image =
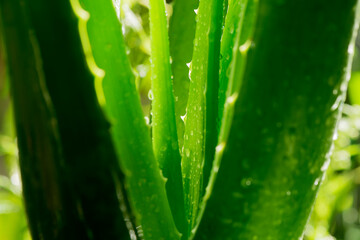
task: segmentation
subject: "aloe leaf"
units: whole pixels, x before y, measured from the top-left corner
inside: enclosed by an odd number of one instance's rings
[[[222,81],[226,81],[226,87],[224,82],[220,82],[219,101],[221,103],[221,87],[224,87],[226,91],[227,100],[224,106],[224,115],[222,119],[222,125],[218,140],[220,143],[225,142],[228,138],[234,112],[234,104],[238,97],[238,93],[241,87],[246,61],[247,54],[251,43],[251,41],[257,9],[257,1],[251,0],[242,0],[238,1],[232,1],[233,5],[229,6],[229,12],[226,20],[224,34],[222,40],[222,58],[220,74],[226,74],[219,77],[222,77]],[[209,183],[206,189],[206,193],[200,207],[200,212],[195,226],[192,233],[192,238],[196,231],[203,215],[207,201],[211,193],[218,170],[222,154],[222,149],[225,145],[219,144],[217,147],[217,151],[210,176]]]
[[[179,149],[174,105],[173,84],[172,84],[168,34],[167,27],[167,22],[165,12],[165,4],[163,0],[150,0],[150,25],[151,47],[151,54],[150,58],[151,64],[151,77],[153,97],[152,108],[152,136],[154,153],[164,176],[167,180],[166,185],[167,195],[174,219],[176,225],[183,234],[183,239],[187,239],[185,214],[183,189],[182,185],[181,164],[181,158]]]
[[[234,109],[234,115],[229,137],[221,142],[217,148],[217,162],[222,157],[220,166],[214,164],[214,173],[211,183],[216,179],[215,183],[209,186],[205,200],[207,205],[195,239],[281,239],[297,239],[301,237],[323,175],[327,167],[336,124],[341,112],[347,84],[353,51],[353,42],[357,27],[353,30],[357,0],[343,1],[297,1],[289,0],[278,2],[265,0],[259,2],[258,16],[254,36],[253,47],[249,50],[244,78]]]
[[[209,51],[209,62],[207,76],[207,81],[205,91],[206,102],[205,107],[205,146],[204,174],[202,188],[207,185],[211,169],[215,154],[215,148],[217,144],[218,133],[217,128],[218,102],[219,80],[220,49],[220,42],[222,33],[223,21],[223,15],[225,11],[225,7],[224,0],[217,0],[213,3],[212,10],[212,16],[210,24]],[[198,42],[201,42],[200,38]]]
[[[219,65],[220,43],[223,7],[223,0],[200,1],[197,19],[196,33],[194,45],[193,59],[191,67],[189,97],[186,112],[184,142],[184,149],[182,162],[182,166],[186,213],[189,224],[188,230],[190,231],[194,224],[197,214],[199,201],[201,196],[203,177],[202,173],[204,162],[208,161],[212,162],[217,138],[216,126]]]
[[[251,45],[257,10],[257,0],[242,0],[241,3],[239,23],[237,25],[234,38],[232,41],[228,34],[229,39],[223,38],[225,44],[234,41],[233,45],[229,45],[222,49],[232,46],[232,53],[227,51],[225,56],[231,58],[231,63],[229,63],[225,60],[222,65],[223,69],[220,71],[223,82],[219,82],[226,90],[226,100],[223,104],[224,109],[224,113],[221,113],[222,118],[221,120],[222,124],[220,130],[217,149],[224,147],[221,143],[225,142],[228,138],[232,123],[234,112],[234,104],[238,97],[239,92],[241,88],[245,70],[248,51]],[[219,161],[221,158],[221,150],[215,157],[215,162],[212,170],[212,174],[216,174],[215,170],[219,165]],[[232,6],[228,16],[234,16],[232,11],[238,11],[238,7]],[[234,27],[231,20],[227,22],[230,28]],[[219,101],[222,101],[222,95],[219,90]],[[213,182],[209,183],[213,185]],[[230,30],[231,32],[235,30]]]
[[[223,29],[225,26],[225,21],[227,14],[229,6],[229,0],[224,0],[223,5],[223,13],[222,17],[223,15],[222,24]],[[231,4],[231,1],[230,2]]]
[[[28,31],[29,25],[22,11],[23,10],[18,2],[12,1],[0,1],[0,9],[2,17],[4,40],[7,44],[8,62],[11,79],[11,90],[15,114],[19,149],[20,167],[23,183],[23,191],[30,228],[34,239],[40,239],[41,236],[51,239],[58,239],[59,235],[63,234],[62,229],[66,227],[61,223],[66,219],[60,210],[65,206],[61,195],[64,193],[60,182],[58,169],[61,161],[61,146],[58,139],[56,127],[52,124],[51,120],[54,116],[54,114],[50,101],[49,103],[47,93],[43,91],[41,79],[43,73],[38,70],[39,59],[32,45],[32,38]],[[73,225],[79,219],[73,218]],[[11,32],[11,25],[16,31]],[[16,18],[10,16],[17,16]]]
[[[80,215],[75,210],[75,202],[72,211],[62,211],[67,207],[71,208],[69,201],[70,197],[65,196],[68,189],[64,181],[60,178],[61,168],[63,164],[62,151],[53,107],[45,86],[43,69],[41,67],[42,60],[40,55],[35,36],[29,30],[31,26],[24,7],[19,2],[1,0],[0,5],[2,19],[4,39],[6,46],[8,64],[11,83],[11,88],[16,124],[23,192],[29,225],[33,239],[43,239],[80,238],[87,239],[87,230]]]
[[[225,102],[226,97],[228,97],[227,93],[229,82],[229,78],[232,70],[238,69],[242,69],[235,66],[231,67],[231,63],[236,56],[233,55],[240,54],[237,48],[244,44],[249,38],[252,33],[254,23],[255,9],[255,5],[254,1],[250,0],[235,0],[230,2],[229,10],[226,17],[224,31],[222,38],[221,45],[220,77],[219,78],[219,93],[218,122],[217,122],[219,130],[221,126]],[[241,81],[242,77],[235,74],[236,80]]]
[[[173,13],[170,19],[169,30],[170,51],[172,62],[172,69],[174,90],[175,102],[175,109],[177,129],[180,150],[183,146],[184,136],[184,122],[181,116],[185,116],[189,90],[189,65],[192,59],[193,49],[193,45],[195,34],[196,23],[195,19],[196,15],[194,10],[198,8],[199,0],[176,0],[173,6]]]
[[[111,120],[113,137],[125,176],[126,189],[129,194],[129,200],[135,215],[139,234],[146,239],[179,239],[180,235],[176,229],[167,198],[165,188],[165,181],[160,172],[158,164],[154,156],[151,141],[142,111],[139,96],[136,90],[134,77],[126,53],[125,45],[121,30],[121,25],[118,20],[111,0],[101,1],[83,0],[85,10],[89,11],[90,17],[87,23],[87,29],[92,52],[97,65],[102,70],[96,70],[100,73],[104,72],[102,82],[106,104],[105,108]],[[79,14],[84,10],[78,9]],[[83,41],[86,42],[86,35]],[[84,17],[83,21],[88,20]]]
[[[92,77],[86,65],[78,30],[78,23],[69,1],[21,1],[23,2],[2,0],[2,5],[7,7],[6,15],[13,19],[11,23],[5,23],[9,58],[17,56],[16,61],[10,63],[14,76],[23,70],[24,74],[18,77],[21,84],[30,76],[35,76],[29,80],[36,81],[35,77],[40,78],[48,92],[57,118],[47,115],[42,118],[47,118],[44,127],[58,122],[59,141],[61,144],[63,161],[52,167],[51,162],[43,161],[40,165],[51,165],[49,171],[33,172],[27,169],[21,174],[47,174],[57,176],[64,189],[64,206],[59,208],[66,215],[66,219],[59,224],[64,230],[52,233],[60,236],[51,239],[88,239],[99,238],[112,239],[129,237],[120,209],[118,197],[119,191],[117,184],[121,183],[122,175],[118,167],[117,160],[108,129],[109,125],[105,119],[96,98]],[[26,133],[26,143],[39,148],[29,150],[29,154],[42,153],[50,150],[52,145],[56,147],[54,141],[47,143],[28,140],[40,133],[38,127],[34,133]],[[41,224],[35,219],[29,218],[32,225],[33,239],[43,239],[42,233],[36,232],[37,226]],[[32,114],[34,119],[41,113],[39,108],[32,112],[29,108],[27,114]],[[35,98],[36,94],[41,95],[41,91],[23,94],[31,98]],[[34,180],[27,182],[24,178],[24,184],[38,186]],[[23,111],[27,105],[18,105],[16,111]],[[39,76],[26,75],[26,71],[34,71]],[[41,182],[46,188],[50,182],[43,178]],[[37,206],[39,211],[44,209],[47,204]],[[26,205],[41,204],[29,200]],[[28,58],[28,53],[35,54],[35,59]],[[28,90],[34,87],[36,83],[29,83]],[[22,69],[19,68],[17,61],[23,62]],[[50,137],[52,132],[43,132],[44,135]],[[23,45],[27,46],[26,52],[21,51]],[[42,150],[42,143],[50,147]],[[18,124],[18,132],[23,130]],[[46,192],[45,196],[52,195]],[[57,156],[57,151],[52,153]],[[47,231],[52,230],[50,226]]]

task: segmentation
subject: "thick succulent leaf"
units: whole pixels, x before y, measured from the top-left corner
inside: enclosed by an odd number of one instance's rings
[[[182,168],[185,200],[185,206],[187,218],[189,225],[188,229],[190,233],[197,215],[199,202],[202,194],[203,174],[204,162],[206,172],[210,172],[210,167],[206,168],[206,161],[212,162],[217,140],[216,122],[217,114],[217,106],[219,66],[220,44],[222,20],[223,8],[223,0],[200,1],[197,19],[196,34],[194,44],[194,48],[193,57],[191,65],[189,97],[186,112],[185,124],[184,145],[182,164]]]
[[[173,86],[171,75],[171,71],[168,34],[167,27],[167,22],[165,10],[165,4],[163,0],[150,0],[150,25],[151,47],[151,77],[153,98],[152,105],[152,138],[155,157],[158,161],[164,177],[167,179],[166,185],[167,195],[174,219],[176,225],[182,234],[183,239],[187,239],[186,223],[185,216],[183,188],[181,170],[181,158],[179,148],[176,124],[175,109],[174,103]]]
[[[222,38],[221,45],[220,77],[219,78],[219,96],[218,119],[217,126],[220,131],[225,104],[225,100],[229,95],[227,95],[228,85],[234,86],[233,82],[229,84],[230,75],[234,73],[232,71],[241,69],[241,66],[231,65],[238,54],[241,54],[238,48],[246,42],[251,36],[253,32],[255,15],[256,11],[255,7],[256,3],[252,0],[235,0],[230,2],[228,13],[226,16],[224,31]],[[231,76],[236,79],[230,80],[231,81],[235,81],[242,82],[242,76]],[[233,92],[233,91],[229,89],[230,96]],[[240,61],[238,64],[243,65]],[[235,84],[235,85],[239,85],[240,83]]]
[[[14,106],[19,150],[20,163],[23,185],[23,191],[30,228],[34,239],[40,239],[40,236],[53,239],[58,239],[63,234],[62,229],[67,227],[62,224],[65,219],[65,215],[60,212],[64,205],[62,197],[63,192],[62,185],[59,179],[59,173],[58,169],[61,161],[61,146],[59,142],[57,129],[51,121],[55,117],[51,104],[48,100],[47,92],[44,92],[42,88],[42,72],[38,70],[38,65],[41,60],[33,48],[31,36],[28,31],[29,27],[28,21],[22,12],[22,9],[19,3],[8,1],[0,1],[0,8],[2,12],[4,26],[3,31],[7,45],[8,61],[9,69],[11,77],[12,97]],[[73,218],[73,224],[79,221],[79,216]],[[11,27],[17,30],[11,33]],[[11,16],[17,16],[17,19]]]
[[[96,98],[92,77],[86,65],[78,30],[78,23],[69,1],[24,1],[0,0],[1,4],[12,85],[20,153],[20,163],[23,182],[25,203],[29,218],[30,227],[33,239],[120,239],[129,237],[119,206],[117,183],[121,182],[122,175],[119,169],[108,129],[109,125],[105,119]]]
[[[207,204],[195,239],[258,239],[295,240],[301,237],[320,183],[327,166],[335,129],[346,91],[350,62],[354,43],[349,44],[353,34],[356,0],[318,1],[305,0],[301,2],[293,0],[279,1],[264,0],[259,2],[258,16],[252,46],[249,51],[245,73],[235,106],[233,120],[229,137],[218,144],[213,174],[204,200]],[[234,103],[233,98],[226,102]]]
[[[121,25],[118,20],[111,0],[103,1],[83,0],[84,8],[91,14],[87,24],[88,37],[96,64],[102,69],[93,71],[103,72],[102,81],[106,104],[105,108],[111,120],[113,137],[125,176],[126,189],[129,194],[129,201],[136,219],[138,234],[147,239],[178,239],[180,235],[175,227],[165,190],[165,180],[162,176],[153,151],[148,129],[145,122],[129,61],[126,55],[126,49],[121,30]],[[81,15],[82,9],[77,9],[78,15],[84,22],[89,15]],[[82,41],[86,42],[86,36]]]
[[[183,147],[184,135],[184,121],[181,116],[185,116],[189,90],[189,66],[188,66],[192,59],[193,49],[193,44],[195,36],[195,30],[196,24],[195,19],[196,15],[194,10],[198,8],[199,0],[176,0],[173,6],[173,13],[170,19],[169,30],[170,51],[172,62],[172,69],[174,89],[176,122],[180,149]]]

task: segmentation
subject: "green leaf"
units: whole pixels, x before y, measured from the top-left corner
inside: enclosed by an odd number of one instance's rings
[[[224,0],[217,0],[212,3],[210,28],[209,39],[209,44],[207,76],[205,91],[206,91],[205,98],[205,126],[204,130],[205,140],[205,144],[204,151],[205,149],[204,170],[203,169],[204,176],[202,182],[202,191],[207,186],[215,154],[215,149],[218,139],[217,123],[218,111],[218,101],[220,57],[220,41],[222,36],[223,20],[223,15],[227,6],[224,4]],[[200,44],[201,40],[202,39],[198,39]],[[201,69],[201,63],[199,63]]]
[[[235,72],[236,70],[242,72],[245,65],[242,60],[246,56],[242,56],[238,48],[246,43],[251,36],[253,32],[256,9],[255,4],[253,0],[235,0],[230,2],[228,13],[226,16],[224,31],[222,38],[221,45],[220,77],[219,78],[219,97],[218,120],[218,126],[219,132],[222,122],[225,103],[225,99],[230,96],[236,91],[238,91],[242,80],[242,73]],[[229,85],[235,88],[227,92]],[[236,57],[238,57],[238,63],[233,62]],[[229,84],[229,77],[233,77],[232,78]]]
[[[166,186],[167,194],[172,213],[175,223],[182,234],[183,239],[187,239],[186,222],[185,216],[184,201],[181,170],[181,159],[179,149],[175,114],[173,89],[172,85],[168,35],[167,26],[167,22],[165,12],[165,4],[163,0],[150,0],[150,25],[151,47],[151,54],[150,58],[151,64],[151,77],[153,97],[152,108],[152,134],[153,146],[155,157],[158,161],[164,177],[167,179]]]
[[[1,0],[0,7],[5,38],[9,70],[17,131],[21,172],[23,184],[23,191],[30,228],[34,239],[40,239],[41,236],[52,239],[57,239],[61,236],[68,236],[62,229],[70,230],[70,225],[81,225],[80,215],[74,214],[70,220],[60,210],[65,207],[64,192],[64,185],[59,178],[59,166],[62,161],[61,156],[61,147],[58,136],[53,108],[47,92],[44,88],[43,72],[40,66],[41,60],[34,35],[29,33],[30,24],[27,16],[23,13],[24,9],[18,2]],[[73,234],[81,238],[85,235],[85,231],[80,229]]]
[[[20,155],[20,164],[23,183],[25,204],[33,239],[87,239],[100,238],[109,239],[130,238],[120,210],[120,204],[118,198],[119,190],[117,184],[121,184],[122,175],[119,169],[108,129],[109,125],[105,119],[96,98],[92,77],[86,65],[78,30],[78,23],[69,1],[24,1],[0,0],[1,6],[14,103]]]
[[[189,224],[189,233],[194,225],[194,221],[197,215],[199,202],[201,196],[203,180],[203,167],[205,163],[205,172],[210,172],[210,167],[206,167],[208,161],[211,167],[217,139],[216,127],[219,65],[220,43],[223,9],[223,0],[213,0],[211,1],[202,1],[199,6],[193,56],[191,67],[189,97],[186,112],[185,124],[184,147],[182,165],[186,213]]]
[[[217,147],[216,160],[211,182],[204,200],[207,204],[195,239],[267,239],[271,240],[300,239],[324,172],[326,168],[335,128],[343,104],[352,54],[348,55],[353,46],[353,42],[349,45],[350,40],[354,37],[357,29],[353,30],[357,0],[343,1],[295,1],[291,0],[277,1],[264,0],[259,2],[258,16],[253,42],[249,52],[242,86],[235,104],[233,120],[229,138],[222,141]]]
[[[193,45],[195,34],[196,23],[195,19],[196,15],[194,10],[198,8],[199,0],[176,0],[173,6],[173,13],[170,19],[169,30],[170,51],[172,62],[172,68],[175,100],[175,109],[177,129],[180,150],[182,149],[184,140],[184,120],[180,117],[185,116],[189,90],[189,66],[186,65],[192,61]]]
[[[126,189],[129,194],[129,200],[136,218],[136,222],[139,226],[138,230],[146,239],[179,239],[180,235],[176,229],[167,198],[165,188],[165,181],[161,174],[152,149],[151,141],[141,108],[139,96],[136,90],[134,78],[126,53],[125,45],[121,30],[121,25],[118,20],[111,0],[101,1],[83,0],[85,8],[91,14],[86,27],[96,64],[103,70],[94,70],[100,73],[103,71],[103,90],[106,102],[105,108],[111,120],[113,137],[125,176]],[[77,8],[80,18],[83,10]],[[85,14],[83,20],[87,20]]]

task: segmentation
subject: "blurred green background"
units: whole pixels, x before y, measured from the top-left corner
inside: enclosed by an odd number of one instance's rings
[[[360,207],[360,36],[356,42],[356,48],[352,75],[349,86],[347,99],[343,109],[343,116],[339,124],[330,164],[322,183],[313,211],[312,215],[306,228],[304,239],[309,240],[360,240],[360,217],[359,213]],[[11,105],[9,98],[8,76],[6,71],[3,45],[0,38],[0,240],[16,240],[31,239],[28,231],[21,193],[21,184],[18,167],[18,157]],[[120,0],[113,0],[118,14],[123,24],[123,31],[128,48],[128,55],[137,78],[136,82],[141,98],[145,115],[149,115],[150,105],[148,94],[150,87],[150,65],[149,56],[150,52],[148,10],[148,0],[122,0],[120,5]],[[172,9],[171,5],[167,5],[167,16],[171,16]]]

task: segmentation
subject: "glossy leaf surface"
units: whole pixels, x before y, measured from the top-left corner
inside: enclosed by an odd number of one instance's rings
[[[194,224],[198,210],[198,206],[202,193],[204,179],[203,170],[206,177],[209,174],[217,140],[216,122],[217,116],[217,105],[218,87],[219,65],[220,46],[223,6],[223,0],[213,0],[208,2],[204,1],[200,2],[197,18],[196,33],[194,43],[193,59],[190,68],[190,78],[189,97],[186,112],[185,125],[184,144],[182,166],[186,213],[190,232]]]
[[[181,170],[181,158],[179,148],[175,112],[172,77],[170,61],[169,44],[166,15],[165,10],[165,3],[161,0],[150,0],[150,20],[151,54],[150,58],[151,62],[151,77],[153,98],[152,105],[152,137],[155,156],[159,163],[163,176],[167,179],[166,184],[166,188],[168,199],[172,212],[175,223],[178,229],[182,234],[183,239],[187,239],[184,200]]]
[[[177,128],[180,150],[182,150],[184,138],[184,120],[181,118],[185,117],[189,91],[189,70],[193,52],[193,44],[195,36],[196,21],[195,20],[196,14],[194,10],[198,8],[199,0],[176,0],[173,6],[173,13],[170,19],[169,30],[170,52],[172,60],[172,68],[175,102],[175,109]]]
[[[259,2],[258,15],[253,44],[248,54],[247,65],[242,85],[235,105],[233,121],[229,137],[217,146],[217,161],[222,157],[221,164],[213,169],[217,174],[215,184],[208,189],[209,194],[213,188],[195,239],[238,239],[272,239],[276,240],[299,239],[302,234],[324,172],[328,165],[327,161],[336,125],[344,98],[348,78],[349,64],[348,49],[352,49],[353,43],[349,46],[353,31],[357,0],[341,1],[298,1],[290,0],[277,2],[264,0]]]
[[[106,104],[105,108],[111,120],[113,137],[125,176],[126,189],[129,194],[129,201],[136,219],[138,234],[143,236],[147,239],[176,239],[180,236],[174,224],[165,189],[165,181],[161,173],[153,151],[151,141],[141,108],[139,96],[136,90],[134,78],[126,55],[126,51],[121,29],[121,25],[117,18],[112,1],[97,1],[83,0],[85,10],[89,11],[90,15],[87,25],[89,39],[96,64],[105,72],[102,81]],[[80,14],[81,9],[77,9]],[[84,17],[83,21],[88,20]]]

